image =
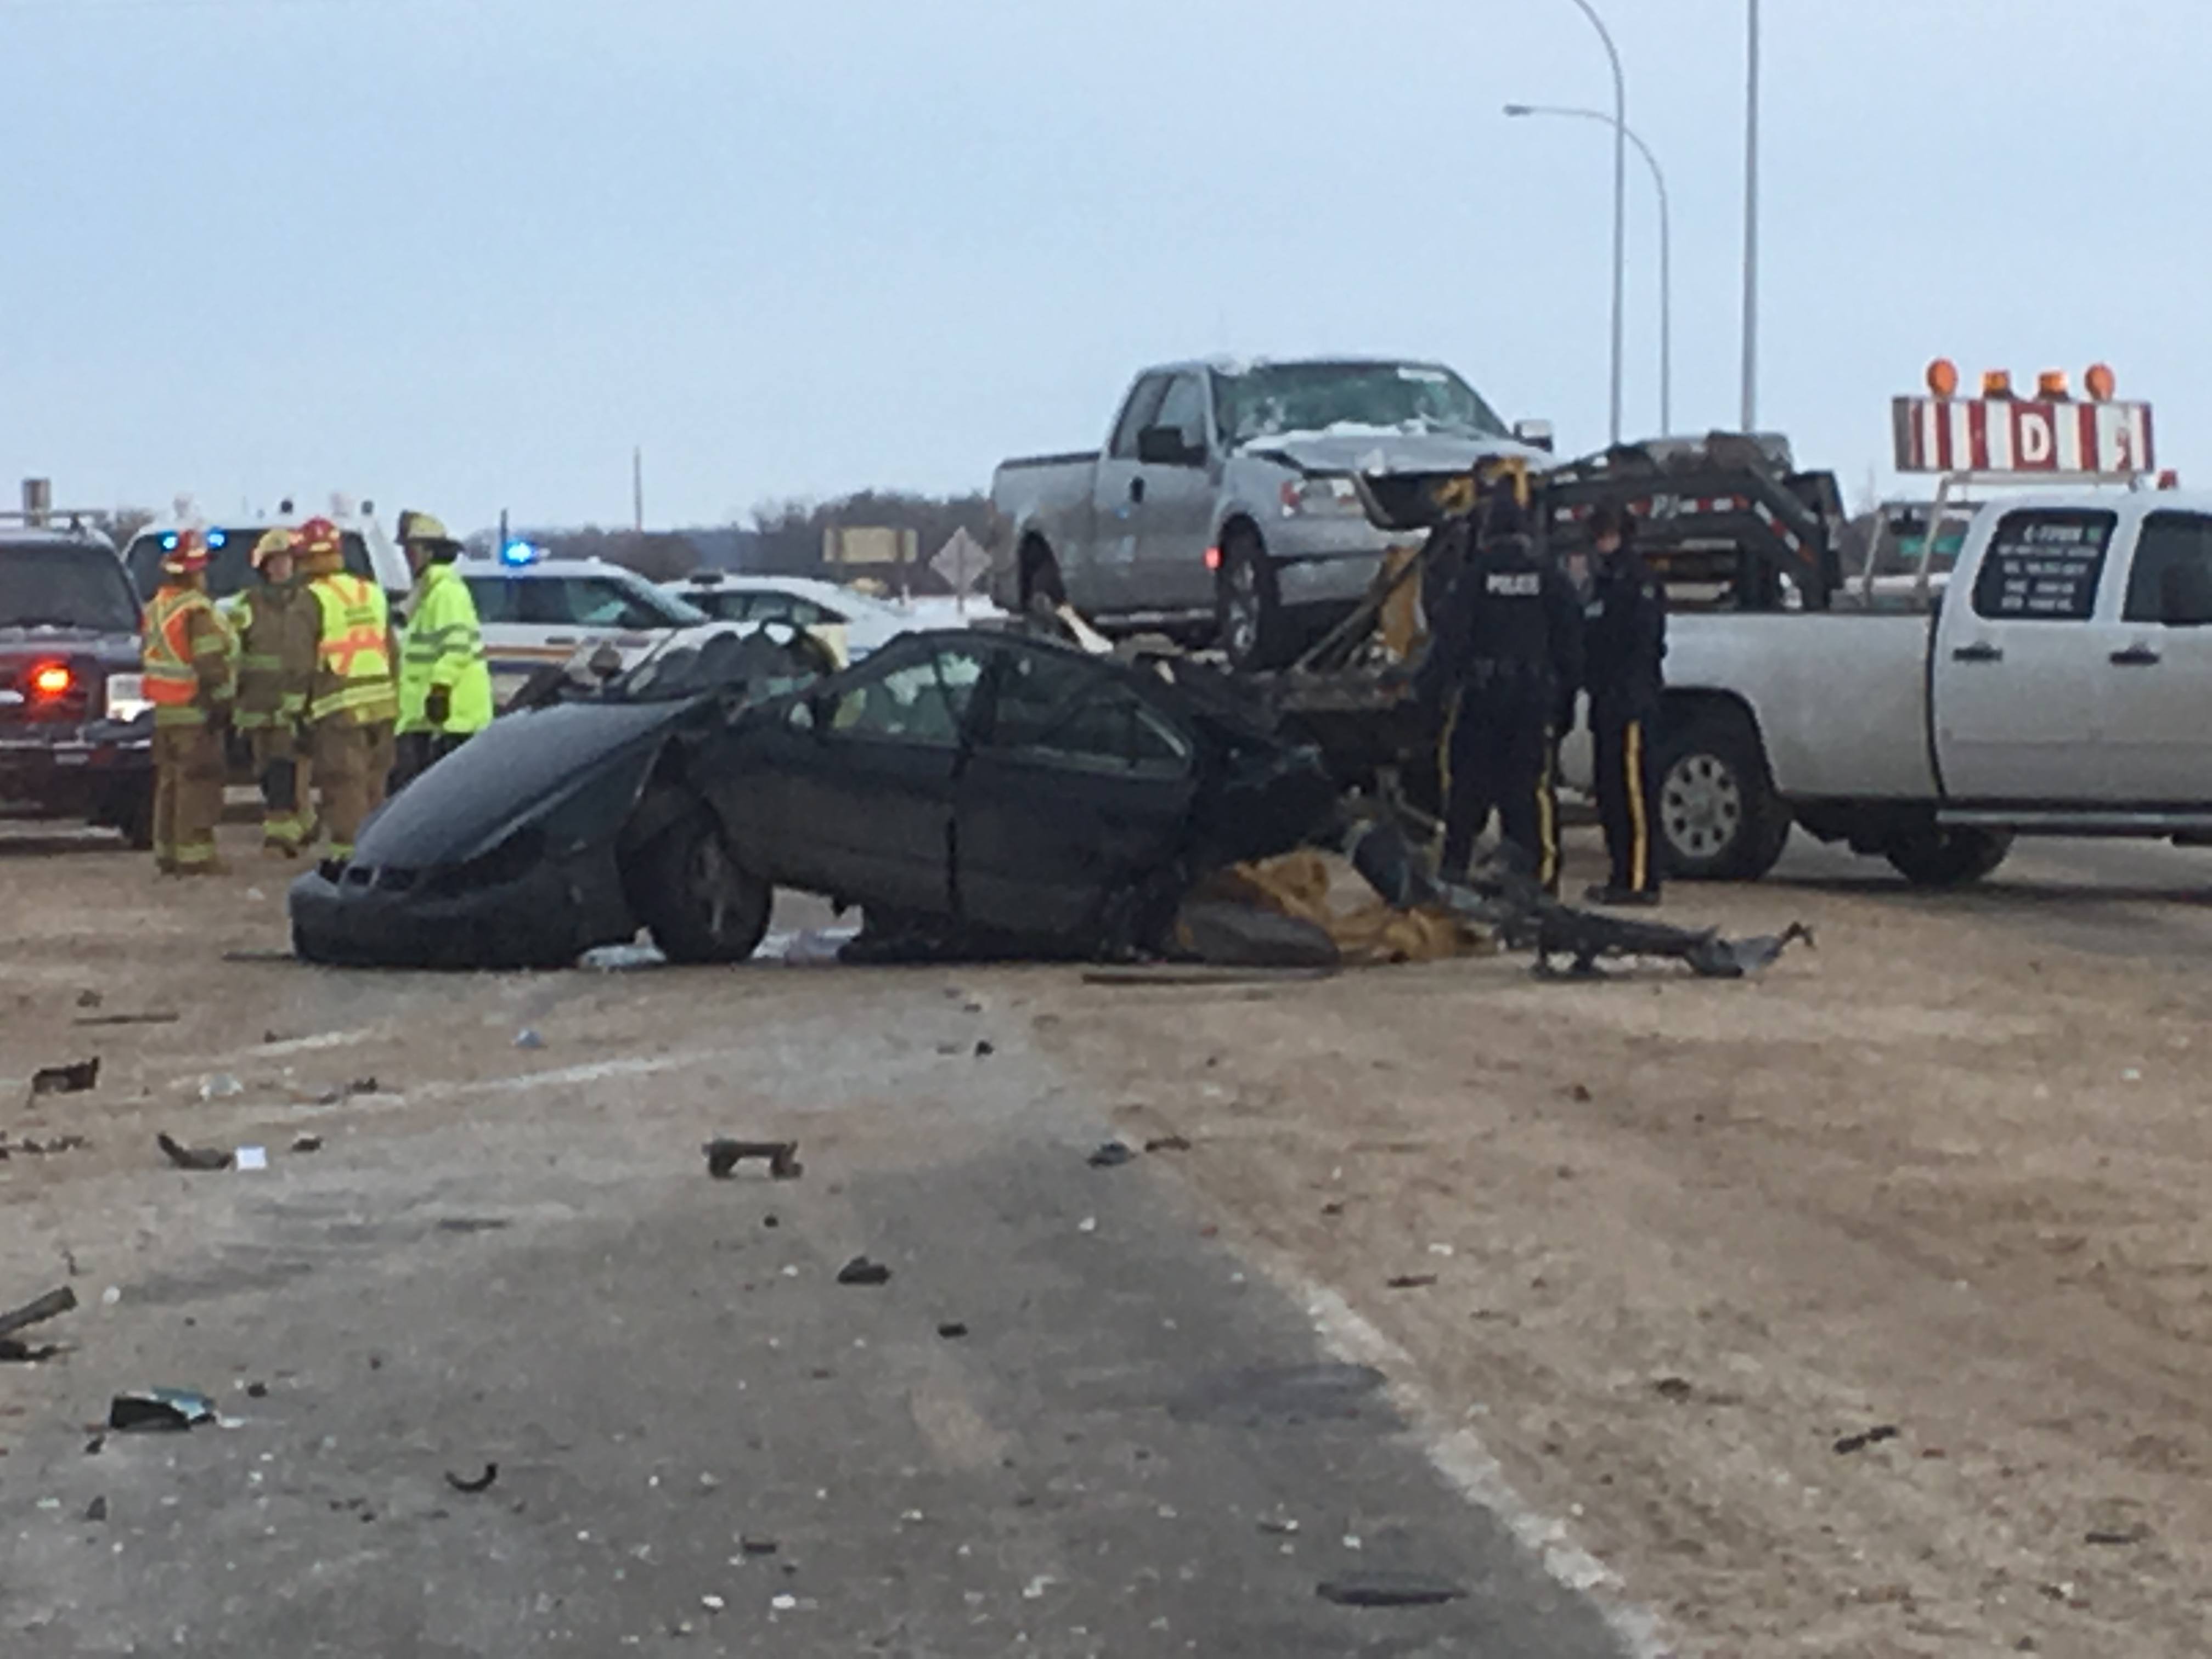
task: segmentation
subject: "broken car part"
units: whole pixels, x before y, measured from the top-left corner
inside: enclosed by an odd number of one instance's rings
[[[87,1091],[96,1088],[100,1065],[100,1060],[96,1056],[88,1060],[40,1068],[34,1072],[31,1079],[30,1092],[33,1097]]]
[[[481,1474],[472,1479],[465,1478],[448,1470],[444,1473],[444,1480],[456,1492],[469,1494],[481,1493],[489,1489],[497,1480],[500,1466],[495,1462],[487,1462]]]
[[[157,1133],[157,1144],[171,1163],[181,1169],[196,1171],[211,1171],[230,1169],[234,1162],[234,1155],[231,1151],[190,1147],[178,1142],[165,1131]]]
[[[112,1431],[128,1432],[179,1432],[216,1419],[215,1403],[205,1395],[189,1390],[158,1388],[113,1396],[107,1423]]]
[[[798,1141],[758,1141],[718,1138],[705,1144],[702,1150],[708,1160],[709,1176],[716,1179],[731,1179],[739,1164],[750,1159],[766,1161],[771,1179],[781,1181],[800,1178],[804,1167],[798,1159]]]

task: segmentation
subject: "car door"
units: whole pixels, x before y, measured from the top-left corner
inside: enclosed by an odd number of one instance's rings
[[[2100,688],[2110,668],[2094,618],[2118,517],[2102,508],[2035,507],[2006,512],[1995,522],[1971,588],[1946,591],[1931,671],[1936,756],[1946,796],[1960,802],[2066,803],[2097,799],[2102,791],[2094,747],[2099,737]]]
[[[477,611],[492,681],[495,705],[504,706],[537,669],[547,661],[565,659],[565,651],[556,657],[539,647],[542,630],[522,623],[518,589],[524,584],[503,574],[488,571],[463,577]]]
[[[1151,422],[1151,430],[1176,434],[1180,459],[1146,460],[1139,467],[1143,510],[1137,556],[1135,609],[1178,612],[1206,609],[1213,603],[1215,578],[1206,560],[1212,537],[1215,494],[1206,376],[1193,370],[1175,376]]]
[[[1105,449],[1094,466],[1089,544],[1064,567],[1062,574],[1069,600],[1082,611],[1121,612],[1136,607],[1136,565],[1149,486],[1139,458],[1139,434],[1153,419],[1172,377],[1162,373],[1142,377],[1127,398]]]
[[[757,848],[772,879],[828,893],[863,906],[941,915],[951,913],[954,792],[984,660],[981,647],[918,639],[823,683],[787,708],[778,720],[744,739],[742,764],[715,768],[715,801],[741,844]]]
[[[958,783],[955,867],[961,914],[972,924],[1024,936],[1079,939],[1099,926],[1108,907],[1137,879],[1171,861],[1184,834],[1195,787],[1195,745],[1181,726],[1144,697],[1122,673],[1096,660],[1044,647],[999,643],[976,744]]]
[[[645,650],[672,625],[664,615],[617,580],[595,575],[562,575],[539,578],[523,583],[523,619],[542,629],[538,643],[564,658],[577,649],[610,644],[629,661]]]
[[[2115,803],[2200,806],[2212,802],[2212,514],[2155,509],[2143,515],[2124,579],[2108,581],[2112,621],[2100,626],[2101,652],[2094,665],[2100,682],[2100,755],[2106,769],[2104,797]]]

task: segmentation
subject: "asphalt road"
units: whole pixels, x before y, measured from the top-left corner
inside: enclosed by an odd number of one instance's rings
[[[1218,1240],[1171,1176],[1171,1152],[1092,1168],[1115,1103],[1089,1097],[1027,1046],[1028,1016],[974,1002],[939,974],[819,975],[822,996],[763,1006],[742,974],[568,975],[532,981],[319,973],[270,964],[268,1000],[289,1031],[319,1009],[336,1030],[415,1008],[467,1015],[501,1056],[448,1066],[434,1043],[363,1054],[403,1093],[315,1157],[280,1156],[268,1173],[119,1175],[72,1224],[80,1236],[135,1226],[151,1265],[64,1330],[84,1346],[27,1378],[56,1394],[39,1421],[15,1421],[0,1478],[0,1650],[14,1656],[124,1654],[445,1656],[663,1649],[723,1654],[1511,1656],[1590,1659],[1622,1650],[1602,1620],[1439,1476],[1370,1372],[1330,1358],[1301,1308]],[[176,1435],[94,1435],[112,1389],[142,1382],[207,1389],[234,1423]],[[801,1180],[708,1179],[699,1140],[769,1121],[807,1123]],[[1449,1589],[1440,1606],[1352,1608],[1322,1598],[1322,1583]],[[546,1034],[535,1080],[502,1079],[517,997]],[[840,1265],[862,1252],[892,1270],[879,1287],[836,1284]],[[623,1042],[607,1037],[629,997],[656,1022]],[[479,1494],[449,1485],[495,1462],[497,1480]]]

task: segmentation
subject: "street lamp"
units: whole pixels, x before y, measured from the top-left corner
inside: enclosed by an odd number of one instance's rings
[[[1607,54],[1614,85],[1614,143],[1610,394],[1610,441],[1616,445],[1621,439],[1623,408],[1622,362],[1624,328],[1626,125],[1625,76],[1620,56],[1610,33],[1589,0],[1572,0],[1597,32]]]
[[[1652,149],[1632,129],[1623,129],[1626,140],[1635,147],[1649,167],[1655,186],[1659,212],[1660,368],[1660,434],[1672,434],[1671,406],[1671,236],[1669,198],[1663,172]],[[1506,117],[1556,116],[1590,120],[1611,126],[1613,119],[1598,111],[1576,107],[1509,104],[1503,108]]]

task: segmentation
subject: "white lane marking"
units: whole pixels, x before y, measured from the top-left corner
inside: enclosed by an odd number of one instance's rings
[[[1316,1331],[1334,1357],[1342,1362],[1367,1364],[1384,1373],[1391,1401],[1419,1433],[1431,1466],[1468,1501],[1495,1516],[1556,1581],[1587,1596],[1632,1659],[1673,1659],[1674,1651],[1656,1616],[1626,1601],[1626,1587],[1618,1574],[1574,1541],[1565,1522],[1534,1510],[1511,1486],[1500,1465],[1474,1431],[1451,1422],[1437,1401],[1411,1378],[1413,1369],[1410,1356],[1358,1313],[1334,1290],[1313,1283],[1278,1261],[1270,1268],[1304,1301]]]

